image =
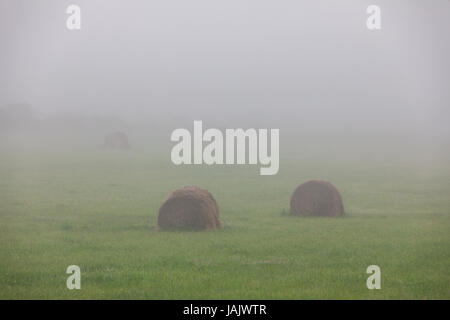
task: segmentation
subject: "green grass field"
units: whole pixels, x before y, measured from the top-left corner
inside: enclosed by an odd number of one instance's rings
[[[167,154],[155,156],[137,151],[117,152],[91,150],[91,152],[4,152],[0,158],[0,298],[5,299],[385,299],[450,299],[450,168],[448,164],[426,165],[397,161],[321,160],[306,158],[281,158],[279,175],[260,177],[256,166],[173,166]],[[162,232],[155,229],[158,209],[167,193],[177,187],[191,184],[199,185],[209,189],[218,202],[224,229],[210,232]],[[346,214],[344,218],[298,218],[283,214],[289,207],[289,196],[296,186],[311,178],[328,179],[337,186],[343,197]],[[380,265],[382,274],[382,290],[366,289],[366,267],[373,264]],[[67,290],[66,285],[66,267],[73,264],[81,267],[81,290]]]

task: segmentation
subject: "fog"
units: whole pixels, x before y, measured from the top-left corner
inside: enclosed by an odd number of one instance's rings
[[[444,150],[449,143],[450,69],[450,4],[448,0],[419,1],[245,0],[212,1],[208,0],[132,1],[103,0],[37,1],[3,0],[0,4],[0,132],[10,143],[22,133],[74,136],[92,134],[92,145],[96,145],[109,130],[125,130],[145,144],[146,139],[170,147],[169,133],[179,127],[192,128],[193,120],[203,120],[206,126],[223,128],[248,127],[280,129],[280,138],[286,142],[280,156],[289,149],[297,149],[302,142],[312,143],[352,141],[363,146],[378,140],[378,145],[395,142],[414,145],[413,150]],[[366,7],[375,3],[381,7],[381,30],[368,31]],[[71,3],[81,7],[81,30],[68,30],[66,8]]]

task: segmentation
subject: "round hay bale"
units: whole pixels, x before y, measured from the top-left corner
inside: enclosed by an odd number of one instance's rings
[[[317,180],[310,180],[298,186],[291,196],[290,205],[290,210],[294,215],[311,216],[317,216],[334,217],[344,215],[343,203],[339,191],[329,182]]]
[[[128,137],[124,132],[117,131],[109,134],[105,136],[104,145],[105,148],[114,149],[129,149],[130,147]]]
[[[167,230],[209,230],[222,227],[219,218],[219,210],[216,202],[212,195],[207,190],[197,186],[186,186],[179,189],[174,190],[167,196],[159,210],[158,221],[158,227]]]

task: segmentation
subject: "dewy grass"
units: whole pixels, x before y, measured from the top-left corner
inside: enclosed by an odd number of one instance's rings
[[[277,176],[256,176],[253,169],[245,166],[177,167],[165,159],[135,151],[113,154],[101,151],[83,152],[74,150],[66,154],[33,153],[16,156],[3,154],[0,164],[0,299],[34,298],[41,299],[348,299],[449,299],[450,228],[450,168],[445,165],[422,166],[391,163],[387,165],[364,162],[321,162],[314,159],[280,159],[281,169]],[[224,228],[208,232],[157,232],[156,226],[158,210],[168,192],[183,185],[199,185],[209,190],[217,200]],[[341,192],[346,212],[345,217],[339,219],[294,217],[286,214],[291,193],[298,184],[313,178],[331,180]],[[382,273],[382,290],[368,290],[366,286],[366,268],[370,265],[379,265]],[[68,290],[66,286],[66,267],[77,264],[81,271],[81,290]]]

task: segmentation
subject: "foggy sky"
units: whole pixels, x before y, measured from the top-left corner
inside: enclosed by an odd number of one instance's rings
[[[25,101],[44,114],[69,111],[90,114],[115,114],[127,119],[153,122],[168,117],[204,120],[234,126],[256,119],[268,127],[279,127],[286,123],[321,127],[325,124],[357,125],[363,127],[393,128],[398,125],[413,128],[432,130],[446,128],[449,120],[450,46],[449,41],[450,19],[450,2],[446,0],[412,1],[253,0],[175,0],[123,1],[111,0],[31,1],[1,0],[0,5],[0,106]],[[69,4],[78,4],[81,8],[82,29],[77,31],[66,30],[66,9]],[[382,29],[370,32],[366,27],[366,7],[374,3],[381,7]]]

